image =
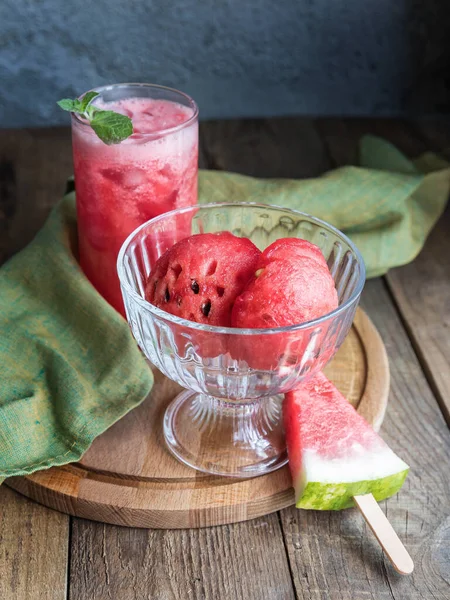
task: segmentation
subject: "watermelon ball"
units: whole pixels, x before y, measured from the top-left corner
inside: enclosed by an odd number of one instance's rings
[[[321,250],[315,245],[305,240],[294,238],[284,238],[274,242],[262,254],[253,277],[242,294],[237,297],[232,312],[232,326],[240,328],[273,328],[291,326],[313,320],[331,312],[338,307],[338,298],[333,279]],[[255,336],[251,341],[251,347],[244,338],[239,345],[239,358],[245,360],[253,369],[270,370],[287,366],[290,370],[299,363],[303,368],[306,361],[312,362],[313,357],[308,354],[320,355],[320,343],[325,331],[318,331],[313,348],[309,332],[299,331],[297,332],[272,334],[269,341],[265,335]],[[321,367],[331,356],[335,348],[331,348],[325,356],[320,357]]]
[[[232,326],[242,328],[266,328],[281,327],[299,324],[321,317],[337,308],[338,300],[334,282],[322,253],[317,246],[307,241],[294,238],[286,238],[275,241],[264,251],[258,263],[256,272],[244,291],[235,301],[232,316]]]
[[[194,235],[184,239],[174,245],[159,258],[152,269],[145,288],[145,297],[150,303],[171,314],[197,323],[227,327],[231,326],[231,311],[236,297],[243,292],[244,288],[255,272],[261,253],[249,239],[237,237],[228,232],[219,232]]]

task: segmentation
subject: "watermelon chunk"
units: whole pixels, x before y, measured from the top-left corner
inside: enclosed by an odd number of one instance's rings
[[[237,237],[227,231],[215,233],[196,234],[177,242],[158,259],[151,272],[146,285],[145,296],[148,301],[167,312],[194,322],[218,326],[230,326],[232,306],[236,298],[244,289],[248,281],[253,275],[261,253],[249,239]]]
[[[398,457],[325,376],[321,372],[305,382],[301,388],[286,394],[283,409],[283,414],[290,468],[295,490],[297,508],[321,510],[338,510],[354,506],[353,496],[372,493],[376,500],[380,501],[397,493],[403,485],[409,469],[408,465]]]
[[[263,329],[295,325],[315,319],[333,311],[338,307],[338,297],[333,279],[324,256],[319,247],[303,239],[291,238],[281,238],[266,248],[259,259],[255,272],[242,293],[236,299],[232,310],[231,323],[234,328],[259,328]],[[257,336],[239,341],[239,347],[234,349],[235,353],[251,367],[260,370],[273,370],[301,363],[310,342],[311,331],[299,331],[295,333],[273,333],[268,344],[267,336]],[[335,348],[324,349],[321,357],[322,365],[328,361]],[[316,333],[317,348],[320,346],[318,335],[326,336],[328,324],[324,324],[320,334]]]
[[[264,328],[281,327],[299,324],[322,316],[336,309],[338,305],[338,298],[333,278],[330,273],[325,259],[319,247],[305,240],[294,238],[284,238],[276,241],[266,248],[259,259],[255,273],[243,292],[237,297],[233,307],[232,318],[232,326],[240,328]]]

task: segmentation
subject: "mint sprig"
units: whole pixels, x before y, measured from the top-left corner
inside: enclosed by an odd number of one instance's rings
[[[115,144],[119,143],[133,134],[133,128],[131,118],[113,111],[100,109],[90,104],[93,99],[100,94],[96,92],[88,92],[80,99],[63,99],[57,102],[58,106],[66,111],[78,114],[85,118],[89,123],[99,138],[107,145]]]

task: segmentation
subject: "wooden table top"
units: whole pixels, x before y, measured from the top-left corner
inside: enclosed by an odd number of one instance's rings
[[[391,389],[387,414],[381,430],[382,437],[411,465],[411,472],[400,494],[380,504],[416,562],[413,576],[403,577],[395,573],[357,511],[352,509],[338,513],[301,511],[291,508],[252,521],[207,529],[178,531],[131,529],[88,521],[63,515],[26,499],[4,485],[0,487],[0,600],[185,600],[320,600],[449,599],[450,591],[450,438],[446,422],[450,424],[450,207],[431,234],[422,253],[410,264],[391,271],[386,277],[368,280],[361,303],[376,325],[387,347],[391,371]],[[201,123],[200,166],[268,177],[309,177],[354,160],[357,141],[363,133],[373,132],[389,140],[411,157],[427,150],[439,151],[450,159],[450,123],[336,119],[318,120],[290,119],[217,121]],[[72,172],[70,130],[65,128],[0,132],[0,263],[24,246],[40,228],[53,204],[61,197],[67,176]]]

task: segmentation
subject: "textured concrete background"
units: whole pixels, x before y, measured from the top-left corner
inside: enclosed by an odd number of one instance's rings
[[[199,102],[202,118],[239,116],[312,115],[395,115],[413,112],[447,112],[450,106],[448,91],[450,67],[448,32],[450,20],[450,2],[446,0],[364,0],[177,0],[72,0],[0,0],[0,128],[65,123],[69,120],[55,105],[55,100],[65,96],[74,96],[98,84],[126,81],[148,81],[174,86],[192,95]]]

